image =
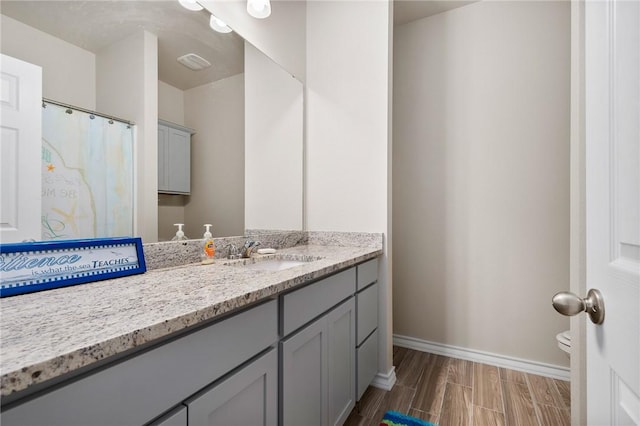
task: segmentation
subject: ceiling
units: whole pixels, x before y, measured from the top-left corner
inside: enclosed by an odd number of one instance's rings
[[[176,0],[143,0],[134,1],[112,0],[101,1],[67,0],[1,0],[0,5],[1,13],[94,53],[142,29],[149,31],[158,37],[158,71],[159,79],[179,89],[184,90],[234,75],[242,72],[244,67],[244,40],[234,32],[223,34],[211,30],[208,25],[209,15],[206,11],[194,12],[182,8]],[[469,4],[475,1],[451,0],[394,0],[394,24],[399,25]],[[176,58],[188,53],[195,53],[213,63],[212,67],[198,71],[189,70],[177,62]]]
[[[394,0],[394,25],[400,25],[460,7],[476,2],[477,0],[468,1],[458,0]]]
[[[61,1],[1,0],[0,12],[5,15],[94,53],[142,29],[149,31],[158,37],[158,75],[160,80],[180,89],[184,90],[244,72],[244,40],[234,32],[223,34],[211,30],[208,25],[209,15],[205,10],[198,12],[189,11],[180,6],[176,0],[166,1],[151,0],[141,1],[94,1],[71,0]],[[212,63],[212,67],[198,71],[189,70],[177,62],[176,58],[188,53],[195,53]]]

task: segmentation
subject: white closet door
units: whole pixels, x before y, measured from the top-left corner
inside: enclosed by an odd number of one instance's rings
[[[41,240],[41,137],[42,69],[38,66],[1,54],[0,70],[1,80],[0,101],[1,107],[0,130],[0,241],[4,243],[21,241],[30,239]]]

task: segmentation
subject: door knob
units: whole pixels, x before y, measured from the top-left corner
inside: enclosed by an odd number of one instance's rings
[[[563,315],[569,316],[573,316],[583,312],[587,312],[591,320],[595,324],[603,324],[605,312],[603,299],[601,293],[595,289],[590,289],[587,294],[587,297],[583,299],[572,293],[568,292],[560,292],[553,296],[552,303],[556,311]]]

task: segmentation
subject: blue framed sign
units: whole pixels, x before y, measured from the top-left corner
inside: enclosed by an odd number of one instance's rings
[[[0,297],[11,296],[102,280],[144,273],[146,268],[141,238],[108,238],[102,239],[69,240],[56,242],[48,241],[22,243],[0,244]]]

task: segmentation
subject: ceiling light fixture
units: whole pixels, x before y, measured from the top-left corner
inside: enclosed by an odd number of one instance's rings
[[[271,7],[270,0],[247,0],[247,11],[251,16],[255,18],[262,19],[267,18],[271,13]]]
[[[232,31],[232,29],[223,21],[212,14],[211,13],[209,25],[212,29],[218,32],[223,33],[228,33]]]
[[[191,11],[199,11],[203,10],[203,7],[199,4],[198,4],[196,0],[178,0],[181,5],[185,8]]]

